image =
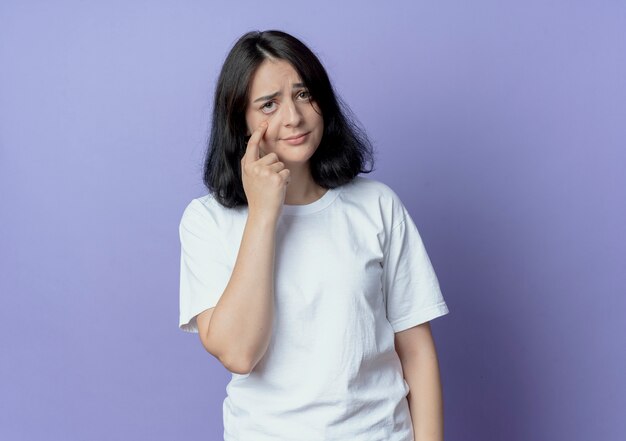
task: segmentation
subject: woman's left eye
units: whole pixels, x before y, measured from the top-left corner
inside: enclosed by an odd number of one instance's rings
[[[298,96],[302,97],[303,93],[305,99],[309,99],[310,97],[310,93],[307,91],[303,91],[299,93]]]

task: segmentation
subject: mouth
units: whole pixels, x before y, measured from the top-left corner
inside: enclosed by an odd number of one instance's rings
[[[310,132],[300,134],[296,135],[286,138],[282,138],[282,141],[284,141],[292,145],[296,145],[300,144],[305,141],[307,137]]]

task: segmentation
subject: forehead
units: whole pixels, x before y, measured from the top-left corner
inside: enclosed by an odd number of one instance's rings
[[[293,83],[298,83],[302,82],[300,76],[292,65],[285,60],[275,59],[265,59],[258,67],[251,80],[251,93],[252,97],[258,94],[267,94],[275,92],[285,87],[291,87]]]

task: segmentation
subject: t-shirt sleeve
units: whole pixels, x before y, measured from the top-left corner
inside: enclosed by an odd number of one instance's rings
[[[196,317],[199,313],[216,305],[230,278],[232,269],[225,259],[224,247],[220,239],[218,227],[203,205],[198,200],[193,200],[184,211],[179,226],[179,234],[181,246],[180,275],[180,286],[179,297],[180,305],[179,328],[187,332],[198,332]]]
[[[383,288],[386,307],[387,318],[396,333],[414,326],[421,324],[448,313],[449,311],[442,295],[437,277],[417,228],[405,207],[400,204],[399,211],[400,219],[391,229],[383,262]]]

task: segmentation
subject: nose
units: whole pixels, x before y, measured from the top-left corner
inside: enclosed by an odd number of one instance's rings
[[[285,126],[290,127],[295,127],[299,125],[302,119],[302,116],[296,104],[293,100],[286,100],[283,106],[284,116],[283,114]]]

